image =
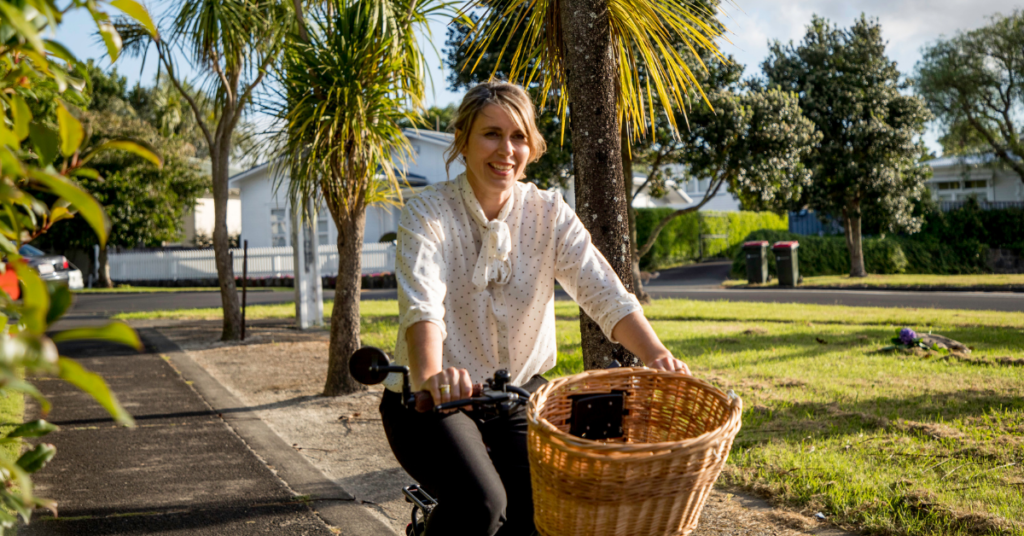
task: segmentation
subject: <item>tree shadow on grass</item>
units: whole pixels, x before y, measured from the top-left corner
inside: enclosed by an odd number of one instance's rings
[[[947,423],[954,421],[981,417],[995,410],[1006,413],[1024,412],[1024,398],[1011,393],[1003,393],[988,389],[967,389],[962,390],[892,397],[878,397],[848,402],[806,402],[782,403],[773,409],[762,406],[747,407],[744,413],[743,428],[736,440],[736,447],[748,447],[774,440],[799,441],[808,437],[825,438],[854,435],[873,430],[896,430],[929,438],[933,440],[970,443],[963,432]],[[990,425],[996,434],[1012,434],[1012,430],[998,430],[999,425],[994,422]]]
[[[817,357],[838,352],[848,353],[852,356],[885,355],[876,353],[890,344],[896,333],[891,327],[881,328],[867,328],[840,334],[831,333],[801,332],[772,334],[766,330],[758,331],[753,329],[687,338],[662,338],[664,343],[683,357],[687,357],[699,363],[704,356],[717,356],[723,353],[739,353],[773,351],[771,355],[758,356],[754,355],[721,368],[735,368],[766,363],[790,361]],[[986,359],[986,355],[1003,353],[992,348],[1024,348],[1024,333],[998,328],[966,327],[943,330],[942,334],[975,348],[974,359],[961,362],[967,365],[1014,365],[1012,360]],[[942,358],[942,354],[934,353],[927,357]]]

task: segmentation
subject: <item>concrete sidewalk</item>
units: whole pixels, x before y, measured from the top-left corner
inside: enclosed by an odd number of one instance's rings
[[[325,536],[333,534],[393,534],[353,504],[354,498],[318,472],[240,404],[232,405],[233,397],[207,375],[190,369],[188,356],[154,330],[140,330],[147,349],[143,352],[101,343],[60,344],[61,353],[102,375],[139,425],[136,429],[119,428],[91,398],[56,378],[35,378],[35,382],[55,406],[48,419],[62,428],[43,439],[57,446],[57,457],[35,476],[37,495],[58,500],[60,517],[55,519],[46,511],[36,511],[31,525],[19,527],[19,535],[127,535],[159,533],[177,535],[243,535],[267,534]],[[36,407],[28,408],[29,418],[39,413]]]

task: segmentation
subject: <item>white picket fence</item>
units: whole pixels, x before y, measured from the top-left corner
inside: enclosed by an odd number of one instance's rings
[[[146,280],[151,281],[213,279],[217,277],[213,248],[212,249],[153,252],[139,252],[111,253],[108,257],[111,280],[118,281]],[[293,251],[291,247],[272,247],[268,248],[248,248],[248,278],[273,278],[290,277],[294,276]],[[362,274],[394,272],[395,256],[395,243],[367,243],[363,245],[362,260]],[[336,245],[318,245],[320,276],[337,276],[338,254]],[[242,276],[243,252],[241,248],[231,249],[233,256],[233,269],[237,278]]]

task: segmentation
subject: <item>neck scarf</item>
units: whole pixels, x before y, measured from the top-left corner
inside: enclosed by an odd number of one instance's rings
[[[468,212],[475,221],[483,228],[482,247],[475,265],[472,281],[478,291],[484,291],[491,280],[500,285],[508,284],[511,274],[511,238],[509,228],[505,221],[510,213],[515,202],[515,190],[503,206],[494,220],[488,220],[464,172],[458,178],[462,195]]]

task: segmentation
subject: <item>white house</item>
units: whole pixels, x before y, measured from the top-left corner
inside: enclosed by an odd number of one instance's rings
[[[212,238],[215,221],[214,214],[214,199],[211,191],[207,190],[203,195],[198,198],[192,208],[186,211],[182,218],[181,227],[183,236],[180,242],[164,244],[191,246],[197,245],[212,244]],[[238,189],[232,188],[229,191],[227,222],[229,236],[239,235],[241,229],[241,204]],[[208,178],[211,174],[211,164],[209,159],[191,159]],[[229,170],[232,176],[243,170],[230,165]]]
[[[926,183],[932,194],[933,199],[940,202],[949,202],[964,201],[970,198],[983,202],[995,203],[1004,202],[1024,202],[1024,184],[1019,176],[1011,170],[999,165],[995,155],[972,156],[964,159],[958,157],[943,157],[924,162],[932,168],[933,176]]]
[[[291,246],[291,216],[287,198],[287,177],[277,187],[269,164],[263,164],[234,175],[230,180],[230,187],[238,189],[241,208],[241,240],[248,240],[249,247],[274,247]],[[449,176],[445,169],[444,152],[455,138],[452,134],[414,129],[402,129],[410,143],[412,153],[403,165],[406,171],[406,178],[412,190],[403,192],[403,196],[409,196],[422,187],[448,180]],[[364,242],[378,242],[397,231],[399,208],[372,206],[367,209]],[[328,211],[324,208],[317,214],[318,245],[332,245],[337,243],[337,230]],[[452,162],[450,176],[454,177],[464,169],[460,162]]]

